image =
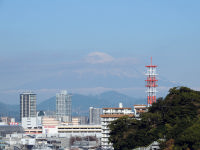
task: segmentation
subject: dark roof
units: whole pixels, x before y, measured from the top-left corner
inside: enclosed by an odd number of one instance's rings
[[[45,115],[44,111],[39,111],[38,116],[45,116]]]
[[[0,136],[5,136],[6,134],[19,133],[24,133],[24,130],[22,126],[16,125],[11,126],[13,125],[0,125]]]

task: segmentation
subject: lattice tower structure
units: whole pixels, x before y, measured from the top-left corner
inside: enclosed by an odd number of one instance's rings
[[[156,76],[159,74],[156,74],[156,70],[157,66],[156,65],[152,65],[152,56],[151,58],[151,65],[146,66],[147,68],[147,74],[146,72],[147,79],[145,80],[146,82],[147,92],[146,90],[147,94],[147,99],[148,107],[152,105],[152,103],[156,102],[156,87],[158,87],[157,83],[158,79],[157,81]]]

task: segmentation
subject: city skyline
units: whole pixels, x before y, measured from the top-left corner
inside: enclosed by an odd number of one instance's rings
[[[145,74],[146,70],[145,66],[150,64],[150,57],[153,56],[153,64],[158,65],[158,76],[159,80],[158,85],[158,97],[165,96],[170,87],[177,86],[186,86],[198,90],[200,89],[200,84],[198,78],[200,74],[198,67],[200,61],[198,57],[200,53],[200,45],[198,41],[200,35],[199,30],[200,21],[197,19],[200,13],[198,7],[199,1],[193,1],[193,3],[186,1],[123,1],[109,1],[93,2],[88,0],[68,2],[67,1],[51,2],[46,0],[42,1],[6,1],[4,0],[0,2],[0,18],[2,23],[0,25],[0,76],[0,102],[15,104],[19,102],[19,93],[30,90],[37,94],[38,101],[40,102],[54,95],[61,90],[66,89],[69,93],[92,94],[98,94],[105,91],[117,91],[133,97],[146,97],[145,88]]]

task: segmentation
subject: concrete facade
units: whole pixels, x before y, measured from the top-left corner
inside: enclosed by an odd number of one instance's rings
[[[102,108],[98,108],[90,107],[89,110],[89,124],[99,124],[100,126],[101,122],[101,118],[100,116],[102,113]]]
[[[57,118],[61,119],[60,120],[60,121],[67,122],[71,122],[72,120],[71,102],[71,95],[68,94],[66,90],[62,90],[64,91],[61,91],[61,93],[57,93],[56,96],[56,114]]]

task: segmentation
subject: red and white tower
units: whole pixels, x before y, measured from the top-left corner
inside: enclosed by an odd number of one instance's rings
[[[148,107],[152,105],[152,103],[156,102],[156,87],[159,86],[155,83],[159,80],[156,79],[156,67],[157,67],[156,65],[152,65],[152,56],[151,59],[151,65],[146,66],[147,68],[147,74],[146,72],[147,79],[145,80],[147,84],[146,83],[147,91],[146,91],[147,93]]]

